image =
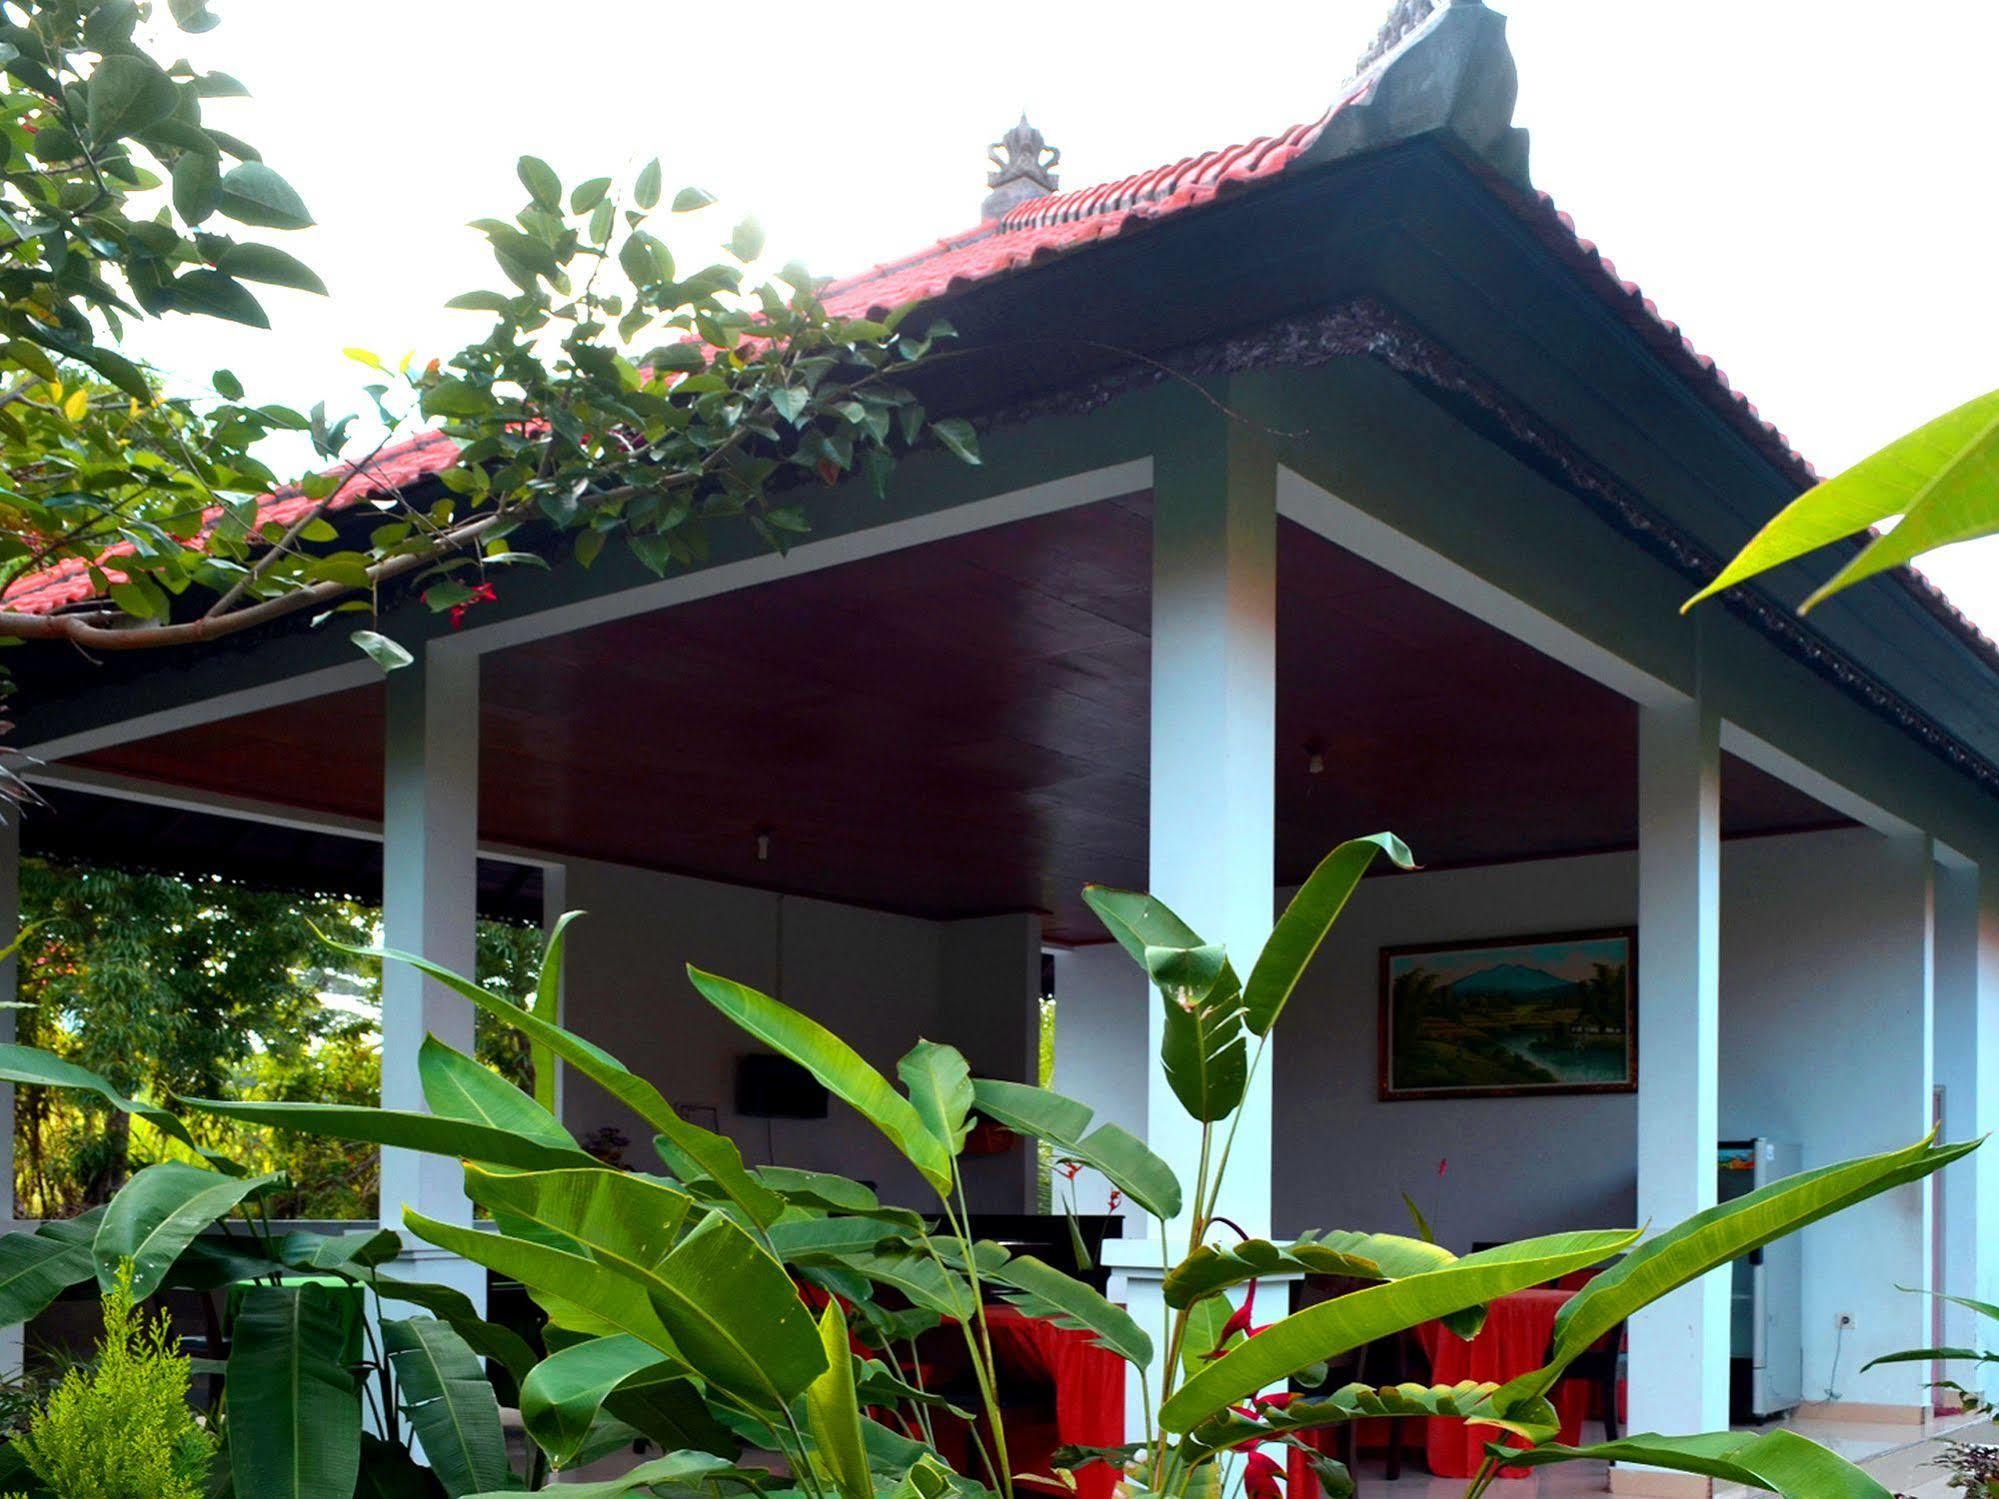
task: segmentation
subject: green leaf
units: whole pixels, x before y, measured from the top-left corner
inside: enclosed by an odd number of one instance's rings
[[[1148,972],[1159,991],[1164,1017],[1161,1044],[1161,1060],[1170,1088],[1192,1117],[1207,1124],[1227,1118],[1242,1101],[1249,1077],[1240,984],[1218,945],[1188,948],[1147,947],[1145,957]]]
[[[1831,594],[1937,546],[1999,531],[1999,391],[1992,391],[1938,417],[1838,475],[1814,486],[1768,521],[1710,583],[1686,602],[1682,611],[1745,580],[1900,514],[1901,524],[1874,541],[1804,602],[1807,610]]]
[[[420,1465],[402,1445],[387,1443],[372,1433],[363,1431],[361,1438],[360,1476],[353,1499],[438,1499],[442,1492],[430,1470]]]
[[[556,1352],[535,1365],[521,1385],[520,1407],[524,1428],[558,1468],[568,1466],[582,1448],[607,1398],[625,1381],[649,1370],[676,1367],[656,1350],[627,1334],[589,1339]]]
[[[352,1105],[278,1101],[237,1101],[184,1099],[188,1107],[227,1118],[329,1138],[390,1146],[458,1159],[482,1161],[527,1170],[545,1170],[582,1165],[606,1169],[575,1145],[550,1143],[503,1128],[435,1114]]]
[[[1481,1304],[1599,1262],[1628,1248],[1638,1236],[1636,1231],[1588,1231],[1530,1239],[1467,1256],[1441,1268],[1350,1293],[1294,1313],[1240,1344],[1189,1380],[1160,1409],[1161,1424],[1169,1431],[1186,1432],[1228,1407],[1310,1365],[1457,1310]]]
[[[269,328],[268,316],[254,295],[239,282],[216,270],[203,268],[191,271],[175,278],[168,287],[177,308],[185,312],[209,315],[259,328]]]
[[[1028,1316],[1050,1320],[1060,1327],[1085,1330],[1093,1334],[1093,1342],[1142,1369],[1153,1359],[1153,1342],[1129,1314],[1084,1283],[1029,1255],[1016,1255],[981,1275],[1001,1285],[1007,1298]]]
[[[178,101],[178,91],[172,80],[155,64],[142,56],[122,53],[105,58],[89,79],[85,122],[91,139],[100,147],[118,139],[148,130],[172,114]]]
[[[370,657],[385,673],[412,665],[414,659],[410,652],[394,640],[373,630],[362,629],[351,632],[350,641]]]
[[[216,261],[217,270],[240,279],[284,286],[324,295],[328,290],[318,275],[295,257],[273,246],[251,243],[233,245],[223,251]]]
[[[680,189],[673,200],[672,211],[677,214],[695,211],[706,207],[717,201],[713,195],[702,189],[694,187]]]
[[[352,1375],[339,1361],[349,1319],[337,1289],[313,1283],[291,1287],[253,1287],[245,1292],[235,1321],[226,1377],[230,1405],[229,1458],[235,1494],[250,1499],[354,1499],[359,1466],[361,1431],[360,1392]]]
[[[229,400],[240,400],[244,394],[244,388],[240,380],[228,369],[217,369],[212,376],[212,383],[218,394]]]
[[[711,1212],[682,1237],[680,1228],[695,1205],[688,1196],[645,1179],[603,1169],[502,1174],[467,1168],[467,1189],[477,1203],[559,1232],[586,1246],[597,1263],[643,1290],[679,1357],[700,1376],[760,1405],[779,1408],[799,1395],[824,1366],[813,1328],[783,1267],[730,1218]],[[526,1278],[527,1285],[568,1295],[564,1286]]]
[[[968,1064],[962,1054],[953,1047],[922,1040],[898,1062],[898,1074],[920,1119],[953,1157],[962,1151],[969,1126],[967,1117],[975,1102]]]
[[[1546,1367],[1508,1383],[1507,1398],[1546,1395],[1572,1359],[1633,1314],[1693,1280],[1787,1234],[1893,1188],[1920,1179],[1976,1149],[1978,1141],[1935,1147],[1934,1134],[1902,1150],[1840,1163],[1788,1177],[1696,1215],[1651,1238],[1575,1294],[1557,1314],[1553,1352]]]
[[[509,1463],[497,1400],[475,1354],[446,1323],[432,1318],[382,1320],[381,1332],[386,1352],[395,1369],[402,1406],[432,1468],[452,1498],[474,1492],[517,1491],[523,1488]]]
[[[514,299],[503,293],[481,290],[454,296],[444,304],[447,309],[483,311],[503,315],[511,310]]]
[[[299,196],[282,177],[261,161],[244,161],[222,177],[220,208],[225,215],[245,224],[278,229],[304,229],[314,222]]]
[[[1249,1031],[1266,1036],[1278,1020],[1296,985],[1377,854],[1385,853],[1398,868],[1414,869],[1414,861],[1406,845],[1394,834],[1386,832],[1341,843],[1317,866],[1278,919],[1252,969],[1244,991],[1244,1019]]]
[[[1037,1086],[990,1079],[974,1079],[975,1105],[980,1116],[1048,1143],[1058,1156],[1078,1160],[1100,1172],[1130,1199],[1158,1219],[1171,1220],[1182,1210],[1182,1189],[1170,1166],[1137,1138],[1113,1123],[1090,1128],[1095,1115],[1087,1105]]]
[[[536,1017],[546,1025],[558,1024],[561,1007],[563,958],[567,927],[582,913],[571,911],[562,914],[554,924],[547,941],[537,976],[536,991],[530,1007]],[[555,1115],[557,1103],[558,1058],[545,1042],[530,1040],[530,1059],[533,1070],[535,1100],[552,1119]]]
[[[418,1074],[425,1101],[433,1114],[489,1127],[564,1153],[583,1154],[570,1134],[547,1108],[481,1063],[426,1035],[419,1049]]]
[[[769,1226],[785,1209],[783,1199],[751,1178],[743,1167],[739,1149],[728,1138],[687,1123],[656,1089],[595,1045],[456,974],[415,955],[391,949],[354,947],[335,942],[328,944],[354,956],[407,963],[527,1035],[632,1110],[692,1160],[759,1227]]]
[[[183,220],[190,225],[198,225],[210,217],[219,205],[221,172],[218,158],[205,152],[187,151],[175,162],[172,172],[172,196],[175,208]]]
[[[736,1468],[724,1460],[705,1453],[681,1451],[643,1463],[617,1478],[589,1483],[560,1485],[564,1499],[620,1499],[661,1491],[677,1494],[728,1494],[730,1488],[739,1486],[746,1491],[755,1489],[770,1476],[753,1469]],[[507,1491],[473,1495],[467,1499],[501,1499]]]
[[[661,165],[658,158],[653,158],[642,168],[635,179],[633,193],[634,201],[640,209],[649,210],[656,206],[661,195],[662,179]]]
[[[1266,1240],[1253,1240],[1225,1248],[1202,1244],[1170,1270],[1162,1285],[1167,1306],[1178,1308],[1255,1278],[1285,1275],[1333,1275],[1361,1279],[1397,1279],[1452,1264],[1456,1256],[1436,1245],[1395,1235],[1336,1231],[1321,1235],[1307,1235],[1289,1244],[1278,1245]]]
[[[93,1277],[95,1268],[91,1242],[106,1209],[99,1206],[76,1220],[67,1220],[67,1226],[84,1231],[65,1234],[52,1223],[31,1231],[19,1231],[0,1236],[0,1326],[17,1326],[42,1312],[69,1288]]]
[[[570,194],[570,209],[572,213],[587,213],[594,209],[606,196],[612,184],[612,179],[608,177],[596,177],[577,184]]]
[[[748,987],[688,965],[688,975],[701,995],[742,1029],[810,1071],[827,1090],[856,1109],[890,1140],[942,1197],[950,1196],[953,1180],[952,1155],[907,1100],[842,1039],[810,1017]]]
[[[1192,949],[1203,946],[1202,939],[1165,905],[1149,894],[1096,885],[1086,885],[1082,895],[1110,933],[1136,962],[1145,966],[1147,948]]]
[[[220,21],[207,10],[207,0],[169,0],[170,11],[176,24],[181,30],[191,33],[200,33],[213,29]]]
[[[197,1236],[233,1211],[249,1193],[280,1180],[279,1176],[233,1177],[171,1160],[145,1167],[121,1188],[108,1207],[95,1236],[93,1255],[100,1286],[108,1292],[117,1282],[122,1262],[131,1260],[133,1297],[142,1300],[156,1291],[174,1262]]]
[[[729,244],[730,252],[739,260],[746,262],[756,259],[762,252],[765,242],[765,235],[754,217],[744,219],[734,229]]]
[[[1637,1433],[1624,1440],[1579,1447],[1549,1444],[1524,1451],[1505,1450],[1508,1466],[1538,1467],[1576,1460],[1632,1463],[1707,1476],[1796,1499],[1890,1499],[1889,1491],[1867,1473],[1825,1448],[1791,1431],[1778,1430],[1762,1432],[1720,1432],[1679,1438]]]
[[[553,212],[559,212],[561,208],[561,184],[558,174],[544,161],[531,155],[523,155],[518,159],[517,172],[520,180],[536,204]]]
[[[966,464],[977,466],[982,463],[976,431],[969,422],[961,418],[947,418],[932,422],[931,429],[950,452]]]
[[[873,1499],[874,1487],[864,1445],[846,1321],[837,1298],[829,1298],[819,1321],[820,1344],[826,1367],[808,1386],[805,1396],[808,1429],[813,1439],[815,1461],[830,1475],[841,1499]]]
[[[434,1283],[406,1281],[374,1269],[364,1273],[354,1272],[381,1300],[412,1304],[447,1322],[479,1355],[499,1363],[518,1384],[534,1365],[536,1355],[519,1335],[507,1327],[481,1319],[467,1295],[455,1288]]]
[[[847,1256],[842,1260],[846,1267],[870,1280],[894,1287],[916,1306],[944,1317],[966,1322],[978,1310],[968,1279],[944,1268],[927,1255],[904,1251]]]
[[[1454,1385],[1423,1386],[1412,1382],[1380,1389],[1353,1383],[1325,1396],[1293,1400],[1281,1408],[1262,1406],[1252,1418],[1233,1408],[1197,1428],[1188,1438],[1194,1447],[1208,1451],[1226,1451],[1253,1442],[1279,1439],[1290,1433],[1366,1419],[1409,1417],[1455,1419],[1516,1433],[1531,1442],[1544,1441],[1559,1431],[1559,1416],[1546,1401],[1533,1401],[1518,1414],[1502,1412],[1492,1401],[1499,1388],[1495,1383],[1466,1380]]]

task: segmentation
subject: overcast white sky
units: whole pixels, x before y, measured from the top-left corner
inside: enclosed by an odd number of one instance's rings
[[[323,227],[278,239],[322,273],[330,299],[272,290],[270,334],[182,319],[167,328],[174,366],[199,372],[226,363],[261,397],[354,410],[365,375],[339,351],[446,353],[477,331],[478,318],[440,309],[453,294],[499,282],[468,220],[517,208],[516,156],[542,154],[569,182],[663,157],[668,184],[696,182],[723,197],[712,238],[750,211],[765,225],[772,265],[796,258],[823,274],[853,271],[974,223],[984,190],[984,147],[1025,109],[1063,153],[1063,185],[1083,186],[1316,116],[1388,10],[1388,0],[1231,0],[1225,4],[940,4],[933,0],[778,0],[744,9],[623,0],[350,0],[334,8],[285,0],[211,0],[219,30],[168,44],[241,77],[257,97],[214,108],[213,122],[253,140],[301,192]],[[1999,119],[1991,67],[1999,52],[1999,3],[1939,0],[1920,6],[1831,0],[1495,0],[1509,18],[1535,179],[1826,473],[1999,381]],[[1929,568],[1988,631],[1999,635],[1999,540],[1945,553]]]

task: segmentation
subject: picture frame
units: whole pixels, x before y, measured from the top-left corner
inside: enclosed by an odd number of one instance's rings
[[[1637,929],[1628,926],[1386,947],[1380,949],[1377,1087],[1382,1101],[1509,1097],[1636,1092],[1638,1085]]]

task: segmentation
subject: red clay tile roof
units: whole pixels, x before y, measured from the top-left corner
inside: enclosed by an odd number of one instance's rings
[[[427,432],[382,450],[366,467],[361,478],[349,484],[327,507],[336,512],[408,485],[448,467],[457,458],[458,444],[440,432]],[[13,612],[41,615],[91,599],[98,591],[90,575],[91,565],[73,557],[13,581],[0,596],[0,605]],[[294,487],[263,497],[258,512],[260,526],[273,523],[288,527],[315,503]],[[128,544],[118,544],[99,556],[100,567],[132,551]],[[199,534],[205,534],[223,514],[218,507],[204,511]],[[103,567],[110,582],[122,581],[123,575],[116,567]],[[352,467],[333,473],[352,472]]]

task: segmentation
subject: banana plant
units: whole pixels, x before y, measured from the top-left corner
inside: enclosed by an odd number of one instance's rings
[[[758,1041],[802,1066],[910,1161],[928,1196],[916,1205],[883,1204],[869,1188],[829,1173],[747,1165],[732,1140],[684,1120],[650,1083],[553,1017],[567,917],[552,939],[535,994],[518,1004],[408,953],[345,949],[413,966],[527,1036],[548,1077],[556,1060],[653,1124],[662,1172],[623,1172],[585,1155],[549,1106],[431,1039],[417,1058],[428,1112],[183,1099],[182,1109],[454,1158],[491,1229],[404,1216],[409,1232],[525,1285],[548,1319],[538,1348],[480,1318],[460,1294],[394,1278],[397,1235],[198,1237],[206,1221],[243,1212],[265,1187],[222,1163],[177,1164],[95,1219],[0,1239],[0,1309],[26,1316],[115,1253],[152,1267],[162,1283],[246,1281],[228,1411],[239,1495],[443,1494],[455,1499],[540,1490],[551,1476],[643,1438],[665,1454],[606,1484],[560,1484],[564,1494],[690,1494],[772,1489],[792,1499],[1013,1499],[1017,1470],[1008,1446],[988,1311],[1000,1302],[1080,1332],[1131,1367],[1149,1416],[1122,1446],[1056,1453],[1057,1472],[1111,1461],[1133,1495],[1198,1499],[1313,1429],[1386,1414],[1466,1421],[1494,1435],[1472,1496],[1508,1466],[1610,1459],[1713,1475],[1776,1494],[1888,1499],[1862,1470],[1799,1437],[1640,1433],[1593,1449],[1560,1445],[1550,1395],[1571,1359],[1636,1310],[1775,1238],[1941,1168],[1975,1146],[1923,1142],[1784,1180],[1651,1236],[1618,1228],[1548,1235],[1460,1257],[1424,1240],[1354,1228],[1243,1243],[1217,1214],[1241,1109],[1307,968],[1370,867],[1413,864],[1401,840],[1385,833],[1341,845],[1312,873],[1257,954],[1229,954],[1149,894],[1091,887],[1086,898],[1156,988],[1166,1017],[1159,1066],[1201,1133],[1193,1180],[1081,1102],[1026,1083],[975,1077],[956,1049],[919,1039],[889,1078],[814,1018],[724,976],[689,968],[692,992]],[[975,1118],[1007,1126],[1103,1173],[1170,1243],[1163,1325],[1149,1329],[1085,1284],[1030,1256],[972,1238],[960,1159]],[[1506,1384],[1344,1388],[1281,1402],[1259,1394],[1366,1343],[1436,1320],[1470,1337],[1494,1297],[1613,1261],[1564,1307],[1548,1364]],[[956,1472],[937,1455],[936,1421],[966,1415],[922,1383],[914,1339],[941,1328],[961,1342],[984,1421],[971,1425],[972,1472]],[[1230,1299],[1265,1275],[1338,1274],[1362,1287],[1254,1330]],[[430,1314],[379,1321],[385,1347],[342,1358],[340,1286]],[[494,1368],[530,1439],[528,1471],[509,1467],[482,1359]],[[782,1455],[782,1479],[737,1465],[750,1445]],[[18,1048],[0,1067],[76,1087]],[[1349,1491],[1339,1464],[1311,1454],[1328,1497]],[[372,1401],[382,1438],[358,1432],[362,1401]],[[301,1274],[330,1277],[335,1287],[286,1284]],[[193,1143],[185,1115],[159,1110]]]

